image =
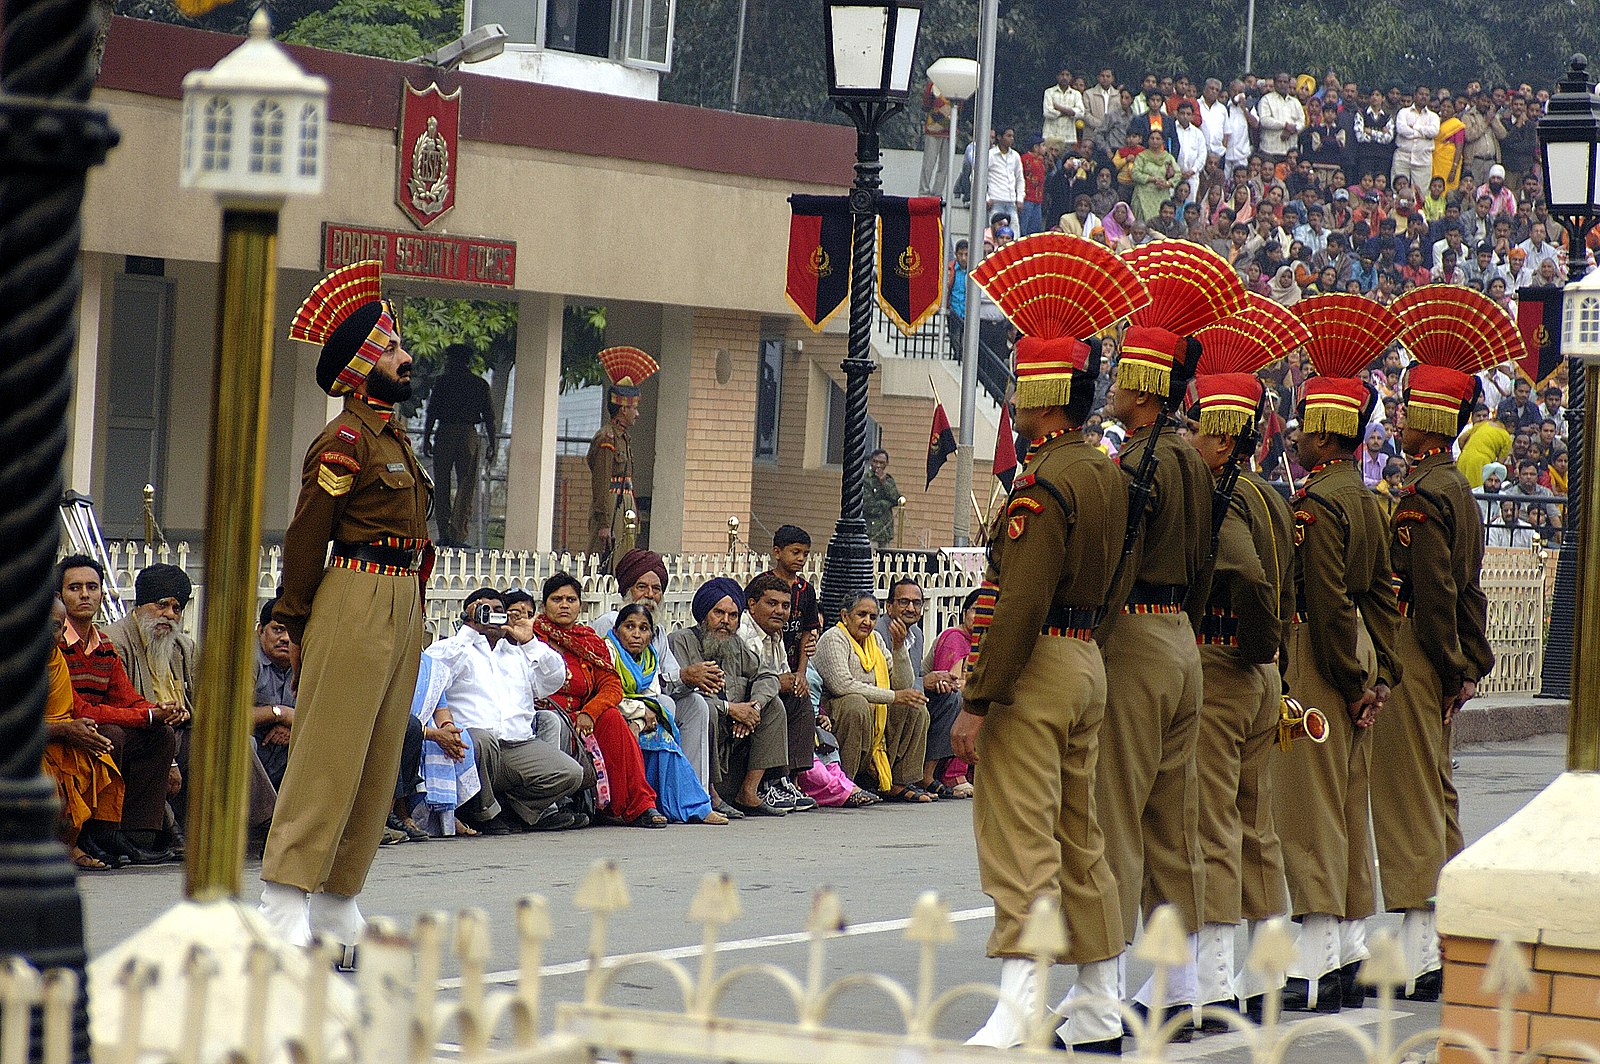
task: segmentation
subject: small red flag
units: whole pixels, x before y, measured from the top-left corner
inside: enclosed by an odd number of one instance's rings
[[[954,433],[942,403],[936,402],[930,434],[929,448],[927,458],[927,488],[950,456],[956,452],[957,447]]]
[[[1519,371],[1536,387],[1541,386],[1559,368],[1561,361],[1559,346],[1564,289],[1557,286],[1544,287],[1524,287],[1518,290],[1518,309],[1517,324],[1524,343],[1525,354],[1517,363]]]
[[[992,471],[1009,493],[1018,462],[1015,446],[1015,436],[1011,423],[1008,403],[1002,403]]]

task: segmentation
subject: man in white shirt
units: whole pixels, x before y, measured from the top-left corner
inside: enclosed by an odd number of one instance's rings
[[[1082,95],[1074,86],[1071,70],[1064,68],[1058,72],[1057,82],[1045,90],[1043,98],[1043,119],[1042,136],[1046,145],[1060,150],[1079,141],[1077,122],[1084,117],[1085,103]]]
[[[1273,78],[1273,90],[1263,96],[1257,105],[1256,112],[1261,133],[1261,153],[1267,161],[1274,163],[1283,161],[1289,149],[1297,145],[1299,133],[1305,128],[1306,120],[1303,106],[1293,93],[1293,82],[1288,72],[1278,72]]]
[[[1497,410],[1500,403],[1514,394],[1516,378],[1510,362],[1482,370],[1478,375],[1483,387],[1483,403],[1491,413]]]
[[[1230,86],[1223,127],[1224,145],[1224,174],[1231,178],[1237,168],[1247,167],[1252,150],[1251,139],[1252,122],[1257,118],[1247,102],[1244,82],[1240,79],[1234,79]],[[1210,126],[1209,115],[1205,120],[1203,128]]]
[[[504,596],[492,588],[480,588],[467,597],[461,626],[453,636],[437,641],[424,652],[434,669],[447,673],[443,702],[451,720],[435,722],[442,728],[451,723],[472,735],[482,789],[457,812],[469,825],[486,834],[500,835],[529,830],[557,830],[579,826],[580,816],[558,803],[585,785],[585,770],[558,746],[561,723],[555,712],[537,710],[536,701],[557,693],[566,681],[566,664],[559,653],[533,635],[533,600],[524,592],[514,592],[513,613],[508,611]]]
[[[1322,255],[1327,251],[1329,232],[1325,227],[1324,211],[1320,204],[1313,204],[1307,210],[1307,222],[1294,228],[1293,235],[1294,239],[1299,240],[1313,256]]]
[[[1393,157],[1391,182],[1403,174],[1408,177],[1413,188],[1426,189],[1431,181],[1434,143],[1440,128],[1440,116],[1429,108],[1431,93],[1427,86],[1418,86],[1414,92],[1412,105],[1397,112],[1395,120],[1395,139],[1396,149]]]
[[[1020,154],[1014,150],[1015,132],[1014,127],[1004,127],[999,132],[996,145],[989,149],[986,191],[987,218],[991,218],[997,213],[1006,213],[1015,227],[1021,218],[1021,206],[1025,196],[1025,182]]]
[[[1524,268],[1537,276],[1541,262],[1547,260],[1556,264],[1558,268],[1562,265],[1558,256],[1558,248],[1549,242],[1546,227],[1543,222],[1534,222],[1530,228],[1529,238],[1515,245],[1526,253]]]
[[[1226,156],[1226,137],[1227,105],[1222,99],[1222,82],[1215,78],[1207,78],[1203,86],[1199,108],[1199,125],[1205,136],[1207,153],[1221,160]]]
[[[1176,125],[1173,133],[1174,151],[1181,174],[1179,187],[1174,189],[1172,199],[1181,207],[1197,198],[1198,176],[1205,168],[1208,152],[1206,137],[1199,126],[1195,124],[1195,102],[1185,100],[1178,104]]]

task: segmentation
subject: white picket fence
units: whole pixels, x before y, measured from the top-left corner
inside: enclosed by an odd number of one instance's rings
[[[810,949],[803,972],[764,963],[717,969],[720,930],[741,915],[739,892],[726,874],[706,874],[687,915],[704,933],[694,966],[652,954],[606,957],[608,923],[631,902],[617,866],[601,860],[577,889],[578,905],[590,912],[589,958],[581,1000],[556,1004],[552,1031],[544,1034],[541,968],[552,924],[546,899],[530,894],[517,907],[518,972],[509,987],[487,977],[491,926],[481,909],[423,915],[408,936],[383,919],[371,922],[361,945],[362,968],[353,988],[329,972],[331,948],[311,946],[296,1008],[269,1001],[268,983],[292,949],[264,938],[228,961],[242,970],[228,973],[199,945],[181,966],[130,959],[115,982],[116,1001],[91,1000],[91,1013],[110,1007],[121,1023],[109,1032],[100,1024],[93,1057],[102,1064],[338,1064],[417,1064],[441,1059],[440,1039],[450,1038],[453,1059],[470,1063],[535,1064],[664,1058],[751,1064],[882,1064],[896,1060],[977,1064],[1007,1059],[1060,1060],[1049,1044],[1061,1017],[1048,1012],[1050,961],[1065,945],[1063,922],[1051,898],[1036,901],[1021,943],[1038,964],[1040,985],[1023,1047],[1005,1054],[940,1037],[940,1021],[958,1002],[1006,1000],[992,984],[967,982],[939,991],[940,947],[957,937],[947,906],[931,891],[917,900],[904,935],[919,948],[918,969],[904,980],[869,971],[826,980],[828,941],[847,929],[838,894],[819,889],[805,930]],[[1233,1013],[1220,1014],[1243,1039],[1249,1060],[1263,1064],[1325,1061],[1329,1031],[1345,1043],[1340,1059],[1382,1064],[1421,1058],[1443,1040],[1482,1064],[1541,1060],[1543,1054],[1600,1062],[1597,1050],[1565,1041],[1523,1050],[1503,1022],[1501,1046],[1464,1031],[1435,1028],[1399,1039],[1394,1005],[1407,973],[1396,939],[1386,931],[1374,934],[1359,977],[1375,989],[1378,1018],[1317,1017],[1284,1024],[1279,990],[1269,993],[1260,1027]],[[70,1058],[70,1014],[78,989],[70,975],[37,973],[15,959],[0,968],[0,1064],[25,1064],[30,1008],[43,1007],[41,1058],[48,1064],[67,1064]],[[1190,952],[1176,911],[1164,907],[1151,919],[1135,953],[1155,968],[1155,996]],[[1531,978],[1521,949],[1508,940],[1495,946],[1482,994],[1508,1019]],[[1289,923],[1279,919],[1257,936],[1246,965],[1275,983],[1297,954]],[[644,1009],[607,1002],[613,987],[644,968],[665,974],[679,1005]],[[856,994],[890,1002],[899,1030],[867,1031],[829,1024],[834,1005]],[[1157,1027],[1124,1006],[1131,1058],[1145,1062],[1166,1061],[1179,1018]],[[756,1020],[720,1011],[731,990],[752,984],[793,1006],[793,1021]],[[459,979],[439,979],[447,947],[458,958]],[[243,980],[245,993],[224,996],[213,989],[226,979]]]

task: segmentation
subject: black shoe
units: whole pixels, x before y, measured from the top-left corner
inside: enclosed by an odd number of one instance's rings
[[[1194,1033],[1192,1018],[1192,1009],[1186,1005],[1168,1005],[1156,1027],[1164,1025],[1174,1017],[1181,1014],[1186,1017],[1169,1040],[1169,1044],[1187,1043],[1192,1040]],[[1135,1001],[1131,1007],[1142,1020],[1149,1022],[1149,1009],[1144,1005]],[[1123,1037],[1133,1037],[1134,1033],[1125,1023]]]
[[[776,807],[765,801],[765,792],[756,805],[746,805],[737,801],[732,803],[737,811],[746,816],[769,817],[782,817],[787,815],[790,810]]]
[[[1334,971],[1321,976],[1318,981],[1318,1000],[1314,1009],[1309,1004],[1308,981],[1303,979],[1288,979],[1284,988],[1282,999],[1282,1011],[1306,1011],[1331,1014],[1341,1011],[1343,994],[1340,971]]]
[[[103,848],[86,834],[81,834],[78,840],[77,845],[85,854],[102,862],[110,868],[116,869],[128,866],[131,862],[130,858],[120,853],[115,853]]]
[[[1362,962],[1355,962],[1344,966],[1339,970],[1342,1004],[1344,1008],[1361,1008],[1372,989],[1357,980],[1358,973]]]
[[[1264,1021],[1264,1007],[1265,995],[1256,995],[1245,1000],[1245,1008],[1243,1014],[1252,1022],[1260,1026]]]
[[[1240,1015],[1236,999],[1225,999],[1202,1005],[1202,1020],[1196,1031],[1201,1034],[1209,1034],[1224,1033],[1234,1029],[1225,1017],[1225,1012]]]
[[[129,862],[134,865],[155,865],[170,862],[175,858],[171,850],[155,850],[145,849],[135,844],[122,831],[113,831],[107,833],[101,841],[102,848],[119,854],[128,858]]]
[[[1442,969],[1437,969],[1424,973],[1416,978],[1413,991],[1405,996],[1405,1000],[1428,1002],[1436,1002],[1440,1000],[1442,993]]]
[[[557,805],[553,805],[546,808],[540,815],[533,824],[527,826],[526,830],[532,832],[555,831],[566,830],[575,827],[577,816],[569,810]]]
[[[386,825],[391,829],[400,831],[407,836],[408,841],[416,842],[429,841],[432,837],[425,831],[409,816],[400,816],[396,814],[390,814]]]
[[[1123,1036],[1118,1036],[1103,1040],[1075,1044],[1071,1047],[1073,1054],[1090,1054],[1116,1056],[1121,1057],[1123,1053]]]
[[[158,834],[156,849],[168,849],[177,857],[183,857],[186,852],[186,837],[182,829],[173,824]]]
[[[490,836],[505,836],[515,833],[513,827],[507,822],[507,818],[503,814],[478,825],[478,829],[482,834]]]
[[[730,821],[745,818],[746,814],[723,800],[718,796],[713,802],[713,810],[727,817]]]

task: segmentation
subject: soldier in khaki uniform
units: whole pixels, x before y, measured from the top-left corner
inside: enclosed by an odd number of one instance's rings
[[[1487,601],[1479,583],[1484,547],[1481,511],[1450,449],[1482,393],[1475,371],[1500,361],[1494,340],[1516,342],[1515,329],[1501,314],[1482,314],[1493,302],[1463,288],[1459,293],[1423,287],[1395,305],[1407,349],[1425,362],[1409,369],[1402,443],[1414,465],[1398,495],[1391,523],[1391,557],[1399,583],[1399,652],[1407,679],[1373,729],[1373,815],[1385,909],[1404,912],[1400,943],[1408,965],[1407,997],[1437,1001],[1442,987],[1442,967],[1432,905],[1440,870],[1462,847],[1450,766],[1450,721],[1495,663],[1486,634]],[[1482,327],[1479,336],[1461,326],[1468,322]]]
[[[1091,407],[1099,363],[1099,341],[1079,342],[1133,309],[1116,307],[1117,291],[1143,292],[1124,263],[1077,240],[1056,234],[1031,238],[1041,250],[1034,260],[982,285],[1024,334],[1016,345],[1015,425],[1034,442],[992,535],[989,567],[979,600],[975,648],[951,742],[956,755],[981,765],[973,818],[983,889],[995,902],[995,925],[988,944],[989,956],[1001,957],[1001,991],[1024,1009],[1020,1017],[1003,1001],[969,1042],[1004,1048],[1020,1044],[1038,991],[1021,938],[1029,907],[1041,894],[1058,900],[1066,925],[1067,949],[1056,962],[1078,965],[1075,993],[1086,996],[1073,1002],[1057,1035],[1079,1052],[1121,1053],[1122,1025],[1116,1005],[1119,962],[1126,938],[1095,809],[1094,784],[1107,687],[1103,664],[1091,636],[1107,605],[1126,521],[1127,493],[1112,462],[1084,441],[1079,430]],[[1084,273],[1092,262],[1107,273],[1100,286],[1114,294],[1106,303],[1074,310],[1048,332],[1008,302],[1007,292],[1034,272]]]
[[[1375,873],[1369,825],[1370,728],[1402,674],[1395,647],[1398,613],[1389,559],[1387,526],[1374,494],[1365,487],[1351,459],[1377,398],[1361,374],[1397,335],[1399,324],[1390,311],[1360,297],[1338,294],[1313,297],[1292,308],[1313,333],[1308,349],[1319,375],[1305,382],[1299,456],[1312,470],[1294,500],[1296,610],[1288,641],[1287,686],[1302,705],[1324,710],[1329,727],[1324,743],[1296,741],[1280,760],[1274,783],[1274,818],[1282,842],[1293,916],[1302,921],[1298,955],[1284,997],[1284,1007],[1334,1012],[1345,1002],[1359,1006],[1365,992],[1354,983],[1359,963],[1366,958],[1365,923],[1376,910]]]
[[[636,545],[638,521],[633,479],[634,467],[628,431],[639,418],[640,385],[658,370],[658,365],[648,354],[634,347],[612,347],[601,352],[598,356],[610,382],[606,397],[609,418],[592,440],[586,460],[591,472],[590,540],[588,550],[606,560],[618,560]]]
[[[1200,835],[1206,870],[1197,956],[1197,1000],[1207,1008],[1232,1009],[1239,998],[1258,1021],[1262,995],[1273,987],[1252,973],[1236,971],[1234,948],[1236,925],[1248,920],[1252,938],[1264,921],[1288,912],[1288,893],[1271,804],[1273,757],[1282,701],[1281,663],[1287,659],[1281,645],[1293,611],[1291,514],[1284,499],[1254,473],[1236,466],[1249,455],[1264,390],[1251,371],[1273,361],[1297,340],[1260,342],[1279,330],[1233,331],[1225,323],[1200,334],[1205,350],[1197,380],[1190,441],[1222,486],[1231,462],[1238,474],[1216,535],[1209,602],[1196,607],[1204,690],[1196,757],[1200,780]],[[1243,371],[1207,373],[1213,359]],[[1205,1020],[1209,1030],[1223,1021],[1213,1015]]]
[[[1194,623],[1183,605],[1191,598],[1208,601],[1212,474],[1193,447],[1165,427],[1156,440],[1157,463],[1153,493],[1136,547],[1122,575],[1127,603],[1101,627],[1105,674],[1112,679],[1102,740],[1102,771],[1096,776],[1096,799],[1129,942],[1141,915],[1147,918],[1160,904],[1173,904],[1191,936],[1199,930],[1205,868],[1199,838],[1199,781],[1195,755],[1203,679]],[[1106,410],[1131,431],[1118,459],[1125,479],[1135,479],[1157,420],[1167,418],[1195,368],[1200,343],[1157,327],[1129,327]],[[1154,1006],[1173,1008],[1194,1003],[1193,969],[1168,983],[1168,1001]],[[1135,997],[1143,1007],[1150,1008],[1148,983]]]
[[[377,848],[391,803],[423,643],[422,583],[432,558],[427,526],[432,487],[401,426],[392,421],[394,405],[410,397],[411,358],[401,345],[394,313],[379,297],[379,263],[361,262],[334,272],[316,287],[297,313],[290,338],[323,345],[316,380],[329,395],[343,397],[344,408],[308,449],[298,506],[285,537],[283,589],[273,617],[289,630],[299,678],[299,700],[287,767],[263,861],[262,914],[288,941],[303,944],[319,933],[348,946],[356,941],[363,923],[355,902]]]

